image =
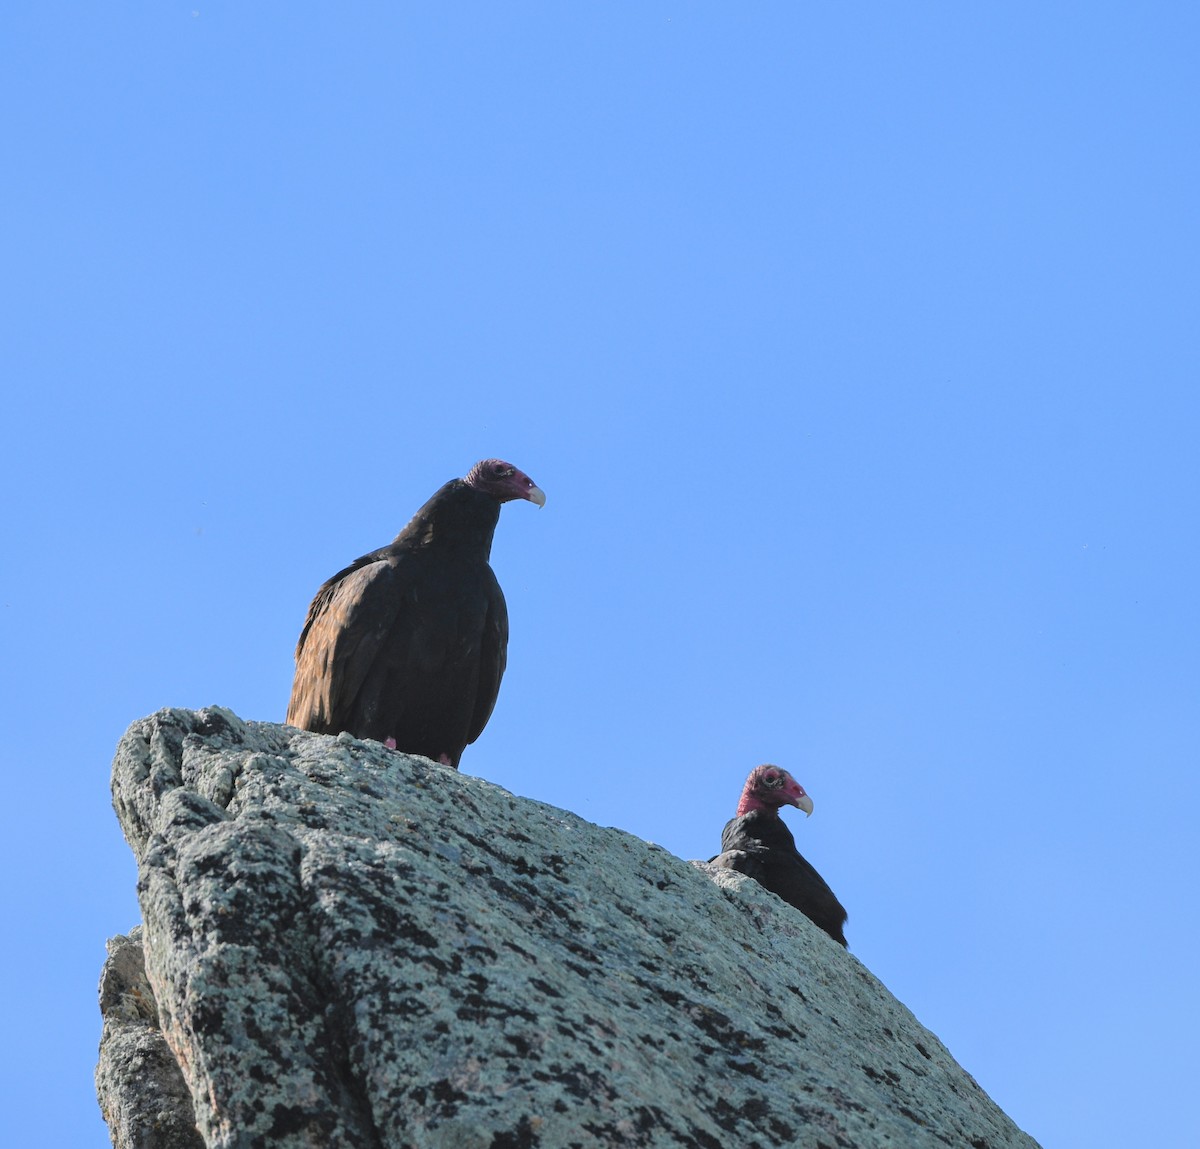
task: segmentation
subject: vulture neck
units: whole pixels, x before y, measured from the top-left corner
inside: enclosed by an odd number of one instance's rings
[[[475,559],[484,562],[488,561],[501,504],[493,496],[476,490],[459,478],[446,484],[421,507],[392,543],[395,550],[415,550]]]
[[[742,794],[737,809],[736,816],[740,817],[745,814],[753,812],[762,812],[765,817],[779,818],[779,807],[770,805],[755,795],[751,789],[747,788]]]

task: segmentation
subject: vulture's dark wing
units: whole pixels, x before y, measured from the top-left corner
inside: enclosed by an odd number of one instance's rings
[[[349,730],[359,737],[395,741],[400,750],[446,760],[456,767],[464,746],[478,738],[494,707],[505,666],[508,623],[503,594],[485,561],[465,567],[427,552],[384,550],[362,558],[323,586],[313,601],[297,650],[297,667],[287,722],[322,734]]]
[[[486,725],[495,706],[506,665],[509,625],[505,598],[494,575],[488,567],[490,585],[487,591],[487,610],[480,641],[478,683],[473,711],[467,732],[466,743],[471,744],[478,738]]]
[[[752,847],[727,850],[713,858],[709,859],[710,863],[718,867],[733,870],[752,878],[762,884],[764,871],[765,851],[762,847]]]
[[[727,823],[722,832],[722,852],[709,860],[710,864],[744,874],[764,885],[764,870],[769,854],[768,847],[748,833],[742,818],[734,818]]]
[[[345,728],[338,718],[354,708],[367,677],[388,638],[394,634],[407,602],[403,592],[397,593],[400,576],[395,558],[380,551],[360,558],[323,584],[311,603],[296,649],[296,671],[286,721],[301,728],[322,732],[334,727]]]

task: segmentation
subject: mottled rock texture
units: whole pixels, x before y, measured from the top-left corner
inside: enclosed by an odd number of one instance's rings
[[[99,990],[103,1027],[96,1077],[97,1094],[114,1143],[120,1149],[204,1149],[204,1141],[197,1130],[190,1093],[179,1066],[160,1029],[155,1001],[145,973],[140,926],[129,935],[110,939]]]
[[[790,907],[743,876],[681,861],[656,846],[381,745],[240,720],[224,709],[161,712],[130,727],[113,764],[114,805],[139,863],[145,966],[154,1001],[145,1001],[145,1029],[156,1019],[186,1081],[204,1146],[489,1149],[642,1146],[723,1149],[1034,1146],[920,1024],[858,961]],[[111,1055],[101,1092],[112,1129],[120,1090]],[[149,1139],[119,1145],[172,1146],[185,1143]]]

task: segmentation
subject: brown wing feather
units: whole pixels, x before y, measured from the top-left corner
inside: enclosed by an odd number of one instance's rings
[[[286,721],[303,729],[325,732],[337,714],[345,713],[353,704],[387,636],[392,630],[405,604],[402,596],[393,593],[394,569],[385,557],[366,556],[324,584],[312,601],[296,650],[296,671]]]

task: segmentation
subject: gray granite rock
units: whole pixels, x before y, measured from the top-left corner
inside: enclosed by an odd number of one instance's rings
[[[141,930],[138,926],[127,936],[116,936],[107,943],[108,956],[103,969],[99,991],[103,1028],[96,1078],[97,1094],[116,1149],[203,1149],[205,1143],[196,1128],[191,1097],[179,1066],[160,1029],[155,1001],[144,970]]]
[[[198,712],[166,710],[133,725],[118,749],[113,775],[114,804],[138,861],[146,967],[161,1030],[188,1084],[203,1145],[214,1147],[352,1147],[358,1149],[556,1149],[570,1147],[951,1147],[981,1149],[1036,1145],[1004,1115],[934,1037],[854,958],[789,906],[741,875],[679,860],[657,846],[375,743],[243,721],[216,708]]]

